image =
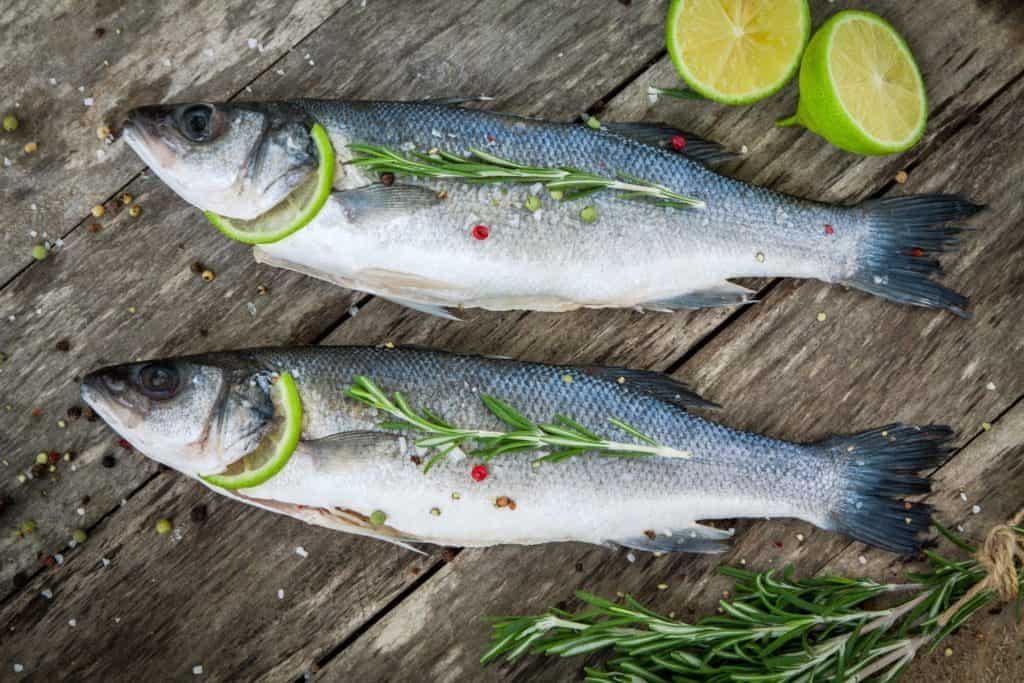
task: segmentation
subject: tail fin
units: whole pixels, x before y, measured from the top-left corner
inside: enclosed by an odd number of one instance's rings
[[[984,207],[957,195],[931,194],[888,198],[867,201],[859,208],[865,212],[870,235],[867,247],[859,257],[855,274],[843,284],[898,302],[936,309],[943,309],[965,318],[972,317],[967,310],[969,303],[967,298],[930,280],[931,276],[940,272],[940,265],[933,255],[956,248],[962,227],[944,226],[947,222],[972,216]]]
[[[940,425],[916,426],[895,424],[848,436],[832,437],[819,445],[842,462],[844,469],[842,476],[844,490],[838,503],[831,513],[831,528],[864,542],[893,552],[907,554],[915,552],[921,547],[919,537],[928,530],[931,519],[931,506],[923,503],[912,503],[899,500],[905,496],[930,492],[930,481],[918,475],[919,471],[937,466],[951,450],[948,442],[954,434],[949,427]]]

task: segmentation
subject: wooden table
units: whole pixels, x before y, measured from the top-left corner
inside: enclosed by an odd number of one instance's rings
[[[15,0],[3,16],[0,109],[14,111],[23,122],[16,133],[0,135],[0,352],[0,492],[5,532],[33,518],[35,533],[0,536],[0,680],[199,680],[255,680],[293,681],[311,672],[325,680],[562,680],[576,676],[581,660],[530,660],[481,670],[476,661],[488,636],[482,615],[536,612],[584,588],[605,595],[628,591],[658,609],[688,617],[710,611],[727,584],[714,573],[721,562],[761,569],[794,563],[801,572],[840,571],[887,580],[907,567],[902,559],[794,521],[738,522],[734,546],[726,556],[649,556],[575,544],[440,551],[421,557],[387,544],[320,529],[230,501],[123,448],[104,425],[65,415],[78,402],[77,378],[101,363],[265,344],[412,343],[533,360],[620,364],[672,373],[722,405],[724,422],[786,439],[809,440],[893,421],[950,423],[959,433],[955,455],[934,474],[940,518],[976,536],[1024,503],[1024,258],[1024,154],[1024,12],[1016,1],[811,2],[816,25],[843,6],[873,9],[888,18],[912,44],[930,91],[931,119],[923,141],[903,156],[867,159],[840,152],[806,131],[773,129],[773,120],[795,109],[796,85],[754,107],[732,108],[691,101],[648,101],[647,86],[678,83],[663,46],[664,2],[530,0],[330,2],[326,0],[134,3]],[[563,120],[588,112],[609,120],[663,120],[746,152],[727,172],[777,190],[839,203],[913,192],[961,192],[989,205],[957,253],[944,258],[946,282],[972,297],[974,320],[897,305],[815,282],[776,280],[744,283],[759,290],[758,305],[671,315],[589,310],[567,314],[470,312],[462,324],[430,318],[375,298],[253,263],[247,247],[224,239],[194,210],[148,173],[125,144],[101,142],[95,130],[135,104],[181,100],[266,99],[304,96],[409,99],[484,93],[496,97],[493,108]],[[1017,681],[1024,656],[1010,616],[980,615],[949,642],[955,656],[922,656],[907,679],[917,681]],[[18,483],[39,451],[75,452],[40,479]],[[89,207],[131,193],[144,213],[91,217]],[[46,261],[33,261],[30,247],[45,238],[62,242]],[[159,537],[153,527],[159,518],[173,518],[175,532]],[[189,270],[196,260],[217,273],[208,283]],[[75,528],[88,530],[88,542],[68,547]],[[209,511],[206,521],[192,520],[197,505]]]

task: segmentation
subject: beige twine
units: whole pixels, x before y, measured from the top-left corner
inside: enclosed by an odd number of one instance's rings
[[[938,617],[938,626],[942,627],[969,601],[978,594],[988,590],[993,590],[1001,601],[1008,602],[1016,598],[1019,590],[1019,583],[1016,564],[1018,560],[1024,567],[1024,535],[1018,533],[1012,528],[1024,522],[1024,507],[1013,516],[1009,523],[997,525],[990,530],[981,547],[975,552],[975,558],[988,574],[976,584],[955,603]]]

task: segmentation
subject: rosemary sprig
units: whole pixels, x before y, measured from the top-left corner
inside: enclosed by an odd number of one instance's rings
[[[623,192],[628,197],[654,200],[660,205],[678,208],[704,209],[705,201],[677,193],[662,185],[624,174],[611,178],[567,167],[536,167],[519,164],[473,147],[468,158],[443,151],[432,150],[428,153],[414,151],[405,155],[384,147],[353,143],[350,148],[359,155],[348,163],[356,166],[370,169],[376,172],[419,177],[461,179],[470,182],[491,182],[542,183],[551,191],[565,192],[568,200],[605,189]]]
[[[648,86],[648,95],[651,99],[663,95],[679,99],[707,100],[707,98],[694,90],[686,89],[682,89],[664,88],[652,85]]]
[[[628,596],[618,604],[581,591],[575,595],[588,607],[577,615],[556,608],[537,616],[494,618],[491,645],[481,658],[483,665],[501,658],[514,660],[528,653],[564,657],[600,651],[613,653],[604,668],[585,668],[587,682],[747,681],[752,683],[893,681],[923,647],[933,651],[946,635],[996,598],[993,590],[982,590],[972,597],[964,595],[987,576],[977,559],[956,562],[929,551],[931,571],[908,575],[909,584],[889,584],[835,576],[795,579],[790,566],[778,578],[773,570],[759,573],[726,567],[719,571],[735,580],[733,601],[720,601],[721,614],[690,624],[658,615]],[[899,596],[893,606],[871,609],[864,603],[883,596]],[[1024,567],[1017,567],[1017,584],[1024,588]],[[939,529],[964,547],[968,546],[944,529]],[[1013,526],[1015,534],[1024,534],[1024,528]],[[964,605],[954,605],[962,596],[967,598]]]
[[[553,449],[546,455],[536,458],[533,463],[556,462],[589,452],[609,457],[655,456],[681,458],[691,458],[690,452],[659,445],[654,439],[621,420],[608,418],[611,425],[637,439],[640,443],[613,441],[599,436],[566,416],[556,415],[551,423],[535,423],[524,416],[508,403],[481,393],[480,398],[487,409],[510,429],[505,432],[456,427],[426,408],[414,410],[398,391],[390,397],[366,376],[356,375],[351,386],[346,392],[348,396],[387,414],[395,419],[381,423],[381,428],[418,432],[426,435],[416,441],[417,446],[437,451],[425,464],[424,473],[455,449],[471,442],[476,445],[473,456],[485,460],[509,453],[541,449]]]

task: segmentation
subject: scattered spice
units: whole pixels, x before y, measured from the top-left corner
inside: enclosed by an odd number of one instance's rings
[[[835,231],[831,224],[825,224],[824,229],[825,234],[828,235],[833,235]]]
[[[50,464],[54,464],[58,462],[60,458],[60,454],[56,451],[51,451],[46,454],[48,463]]]
[[[596,208],[592,205],[588,205],[579,212],[580,219],[585,223],[591,224],[596,222],[598,218],[598,213]]]
[[[420,456],[416,455],[411,455],[410,460],[414,465],[418,466],[422,464],[422,459]]]
[[[169,533],[172,529],[172,524],[170,520],[165,518],[162,518],[156,522],[155,529],[157,533],[161,534],[165,534]]]
[[[71,344],[68,338],[64,338],[55,343],[55,350],[62,352],[69,352],[71,348]]]
[[[122,194],[121,199],[122,204],[127,205],[131,204],[135,198],[127,192]]]
[[[501,508],[509,507],[512,501],[509,497],[505,496],[499,496],[495,502],[495,506]]]
[[[370,523],[375,526],[379,526],[383,525],[386,521],[387,517],[386,513],[380,510],[374,510],[369,517]]]
[[[100,224],[94,222],[87,225],[87,231],[93,234],[99,233],[102,228]]]
[[[91,214],[96,218],[102,218],[105,213],[105,209],[103,205],[98,204],[93,206],[91,210]]]
[[[258,284],[256,290],[259,296],[264,296],[269,293],[269,289],[263,284]]]
[[[487,465],[479,464],[473,467],[471,471],[471,476],[473,480],[479,482],[485,480],[488,476],[489,472],[486,466]]]
[[[656,536],[656,532],[653,530],[648,529],[643,532],[643,533],[647,538],[651,540],[655,540]]]
[[[478,241],[482,241],[488,239],[489,235],[489,229],[486,225],[478,224],[472,228],[472,237]]]
[[[35,260],[40,261],[44,260],[49,256],[49,251],[44,244],[38,244],[32,247],[31,254]]]
[[[36,463],[39,464],[44,464],[42,465],[48,464],[49,460],[47,453],[43,452],[39,452],[36,457]]]
[[[134,218],[139,217],[142,213],[142,207],[136,204],[130,207],[129,211],[129,215]]]
[[[78,544],[82,544],[87,540],[88,536],[87,532],[80,528],[77,528],[73,533],[72,537],[74,541]]]
[[[193,523],[200,524],[206,521],[208,516],[208,511],[206,505],[202,504],[198,504],[190,510],[190,518]]]
[[[552,199],[558,201],[562,200],[564,196],[564,191],[558,190],[554,190],[549,192]]]
[[[667,590],[668,586],[667,584],[662,583],[657,585],[657,590],[662,591]]]
[[[33,418],[37,418],[41,416],[43,413],[42,409],[39,407],[33,407],[30,412],[30,413]]]
[[[106,33],[106,29],[103,27],[96,27],[94,30],[94,36],[97,40],[103,38]]]
[[[992,428],[992,424],[988,422],[982,422],[981,426],[984,432],[985,431],[990,431]]]
[[[816,314],[816,318],[818,322],[822,322],[826,321],[828,315],[824,312],[820,312]]]
[[[199,261],[193,261],[190,265],[190,271],[195,274],[199,274],[203,273],[206,269],[204,265]]]
[[[685,137],[681,135],[676,135],[671,138],[670,143],[673,150],[680,152],[684,150],[687,143]]]
[[[525,201],[525,208],[531,212],[535,212],[540,209],[541,205],[541,201],[537,196],[533,195],[529,195]]]
[[[37,525],[35,521],[31,519],[25,519],[19,526],[19,532],[21,535],[25,535],[33,533],[37,530]]]
[[[133,451],[133,447],[130,442],[123,438],[118,438],[118,444],[121,448],[129,451]]]
[[[12,132],[16,131],[19,126],[19,121],[17,117],[13,114],[6,114],[3,119],[3,128],[5,132]]]
[[[755,256],[756,260],[760,263],[762,263],[765,261],[765,257],[764,253],[760,252],[757,252]]]
[[[105,140],[112,135],[112,131],[108,126],[104,125],[100,125],[96,130],[96,134],[97,138],[101,140]]]
[[[436,516],[440,516],[441,512],[440,508],[434,507],[435,508],[431,508],[430,513],[431,515]]]
[[[72,420],[79,420],[82,416],[82,408],[76,405],[73,405],[67,409],[67,417]]]
[[[907,182],[908,178],[908,173],[904,170],[900,170],[895,174],[894,178],[895,182],[899,184],[903,184]]]
[[[101,462],[102,466],[106,468],[113,468],[116,464],[116,458],[111,454],[107,454],[102,457]]]
[[[384,173],[380,174],[380,183],[386,186],[390,186],[394,184],[395,178],[394,174],[389,172]]]
[[[597,130],[601,128],[601,124],[600,120],[596,117],[591,116],[586,119],[586,124],[589,128]]]
[[[38,144],[34,141],[30,141],[24,145],[23,150],[26,155],[30,155],[35,153],[38,149]]]
[[[207,270],[202,271],[201,276],[202,279],[207,282],[212,282],[216,277],[215,273],[211,270],[207,269]]]

